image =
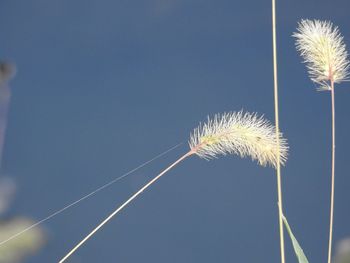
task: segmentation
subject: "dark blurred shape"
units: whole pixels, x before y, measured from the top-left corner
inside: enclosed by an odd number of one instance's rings
[[[1,169],[2,156],[5,138],[5,135],[7,123],[7,115],[10,102],[11,95],[11,91],[8,85],[8,81],[14,77],[16,73],[16,68],[14,64],[8,62],[0,61],[0,167]]]
[[[341,240],[336,246],[336,251],[334,263],[350,263],[350,238],[348,238]]]
[[[41,227],[36,227],[1,245],[0,246],[0,263],[21,263],[26,257],[35,253],[42,247],[45,242],[45,233]],[[2,156],[4,145],[8,111],[11,97],[11,92],[8,83],[16,74],[16,68],[14,64],[7,62],[0,61],[0,167],[1,169]],[[15,217],[7,220],[0,220],[0,241],[6,240],[12,236],[31,226],[34,222],[32,220],[22,217]],[[0,216],[4,216],[8,208],[15,193],[16,185],[12,179],[8,177],[0,176]]]
[[[40,228],[34,228],[0,246],[0,263],[18,263],[23,261],[26,256],[31,255],[35,253],[42,247],[45,242],[45,236],[44,231]],[[4,240],[8,238],[33,224],[34,222],[28,219],[19,217],[8,221],[0,222],[0,240]]]
[[[9,177],[0,177],[0,216],[2,216],[7,210],[9,206],[10,205],[15,193],[16,187],[14,180]]]
[[[13,63],[2,61],[0,61],[0,85],[2,85],[14,77],[16,73],[16,67]]]

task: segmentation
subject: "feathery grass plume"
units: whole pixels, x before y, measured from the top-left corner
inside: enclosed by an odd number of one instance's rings
[[[332,132],[332,160],[331,183],[330,212],[329,237],[328,248],[328,263],[331,263],[332,251],[333,224],[334,210],[334,198],[335,166],[335,94],[334,85],[343,81],[347,81],[349,76],[349,70],[350,64],[347,51],[341,35],[337,27],[334,27],[332,23],[327,21],[312,20],[303,20],[299,23],[298,32],[293,34],[296,39],[296,46],[308,67],[311,80],[321,85],[320,90],[327,90],[331,91]]]
[[[320,90],[331,90],[330,82],[339,83],[343,81],[347,81],[349,77],[349,64],[348,53],[342,37],[337,27],[328,21],[313,20],[301,20],[301,21],[298,25],[297,32],[292,35],[296,38],[296,45],[297,49],[301,54],[307,66],[311,80],[320,85]]]
[[[281,133],[279,138],[281,142],[280,153],[278,153],[277,141],[274,128],[269,122],[256,114],[246,113],[245,114],[241,111],[237,113],[216,114],[213,119],[208,118],[208,122],[196,128],[190,137],[189,144],[190,150],[165,169],[146,184],[115,210],[83,239],[68,253],[58,263],[63,263],[67,259],[81,246],[101,228],[139,195],[180,162],[193,155],[197,155],[202,158],[209,159],[215,157],[220,154],[237,154],[242,157],[249,156],[254,160],[258,160],[258,163],[264,166],[268,164],[276,168],[278,158],[282,163],[286,162],[288,149],[287,140],[283,139]]]
[[[208,118],[208,122],[195,129],[190,138],[189,144],[191,149],[200,157],[206,159],[216,158],[219,154],[237,154],[243,158],[249,156],[254,160],[257,160],[260,165],[264,166],[269,165],[276,168],[277,164],[277,142],[275,133],[275,129],[272,124],[261,116],[254,114],[241,112],[237,112],[220,114],[215,115],[213,119]],[[286,162],[288,151],[287,141],[280,135],[280,161],[282,165]]]

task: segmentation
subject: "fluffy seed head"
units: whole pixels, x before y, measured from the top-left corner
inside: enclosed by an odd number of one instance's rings
[[[189,145],[192,151],[200,157],[206,159],[214,158],[221,154],[236,154],[242,157],[250,156],[253,160],[257,160],[258,163],[263,166],[269,165],[273,167],[277,167],[278,157],[278,143],[276,138],[275,129],[273,125],[262,117],[254,113],[244,113],[242,111],[214,115],[212,119],[208,117],[208,121],[194,130],[190,137]],[[282,138],[282,133],[279,137],[280,162],[282,165],[287,161],[288,147],[286,139]]]
[[[307,66],[311,80],[320,85],[320,90],[330,90],[329,82],[333,81],[337,83],[348,80],[349,74],[349,65],[348,54],[342,37],[337,27],[333,26],[332,22],[315,20],[302,20],[298,25],[297,32],[292,35],[296,38],[296,48],[301,54]]]

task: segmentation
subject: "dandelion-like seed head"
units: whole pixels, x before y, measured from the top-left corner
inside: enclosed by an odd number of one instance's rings
[[[348,80],[349,74],[349,65],[348,54],[342,37],[337,27],[333,26],[332,22],[315,20],[302,20],[298,25],[297,32],[292,35],[296,38],[296,48],[301,54],[307,66],[311,80],[320,85],[320,90],[330,90],[331,88],[329,84],[332,80],[335,83],[337,83]]]
[[[236,112],[220,114],[215,115],[212,119],[208,117],[208,121],[194,130],[190,137],[189,145],[192,151],[200,157],[206,159],[214,158],[221,154],[236,154],[242,157],[250,156],[253,160],[257,160],[260,165],[264,166],[269,165],[276,168],[279,159],[282,165],[287,161],[288,149],[287,140],[283,138],[281,133],[277,140],[274,126],[268,121],[254,113],[245,113],[241,112]],[[279,157],[278,154],[278,147],[279,149]],[[278,146],[278,139],[280,145]]]

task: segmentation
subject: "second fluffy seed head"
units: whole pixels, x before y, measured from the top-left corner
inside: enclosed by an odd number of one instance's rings
[[[330,88],[329,82],[332,81],[336,83],[348,80],[349,74],[349,63],[348,54],[342,37],[337,27],[333,26],[332,22],[316,20],[302,20],[298,25],[297,32],[292,35],[296,38],[296,47],[303,58],[307,66],[311,80],[320,85],[320,90],[329,90]]]

